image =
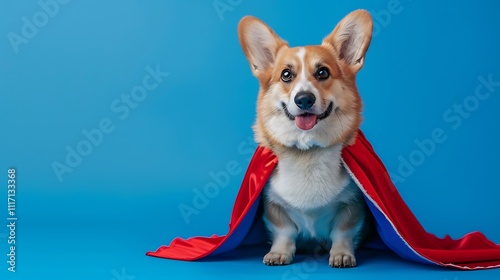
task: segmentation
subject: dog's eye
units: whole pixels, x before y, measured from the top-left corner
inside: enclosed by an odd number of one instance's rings
[[[281,76],[281,80],[284,82],[290,82],[293,78],[293,74],[290,69],[286,69],[282,71]]]
[[[327,68],[325,67],[322,67],[318,68],[315,74],[316,79],[320,81],[325,80],[330,77],[330,74]]]

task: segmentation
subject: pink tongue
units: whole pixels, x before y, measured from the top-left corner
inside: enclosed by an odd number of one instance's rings
[[[317,116],[313,114],[309,114],[307,115],[299,115],[295,117],[295,122],[298,128],[302,129],[303,130],[308,130],[312,129],[315,125],[317,120]]]

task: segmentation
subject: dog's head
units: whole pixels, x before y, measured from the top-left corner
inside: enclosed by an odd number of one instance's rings
[[[373,25],[371,17],[367,11],[357,10],[347,15],[323,41],[321,45],[298,47],[292,48],[264,23],[255,17],[247,16],[241,20],[238,27],[239,39],[244,52],[250,63],[253,74],[258,78],[260,85],[257,108],[257,119],[254,128],[257,142],[268,147],[284,146],[306,150],[312,147],[327,147],[338,144],[350,144],[354,140],[361,121],[361,110],[362,106],[355,82],[356,73],[363,67],[365,55],[371,40]]]

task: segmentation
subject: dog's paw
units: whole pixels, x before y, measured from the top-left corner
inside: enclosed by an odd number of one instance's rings
[[[263,263],[267,265],[287,265],[291,263],[293,259],[293,255],[291,254],[286,254],[271,252],[270,252],[265,255],[263,259]]]
[[[355,267],[356,265],[356,260],[353,254],[343,251],[339,251],[341,252],[333,252],[330,254],[329,263],[330,267],[339,268],[346,268]]]

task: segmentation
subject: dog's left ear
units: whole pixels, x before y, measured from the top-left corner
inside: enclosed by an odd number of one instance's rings
[[[324,39],[322,44],[332,46],[335,50],[340,60],[342,60],[356,73],[363,67],[365,55],[371,41],[373,26],[373,22],[369,13],[365,10],[356,10],[349,14],[340,21],[332,32]]]

